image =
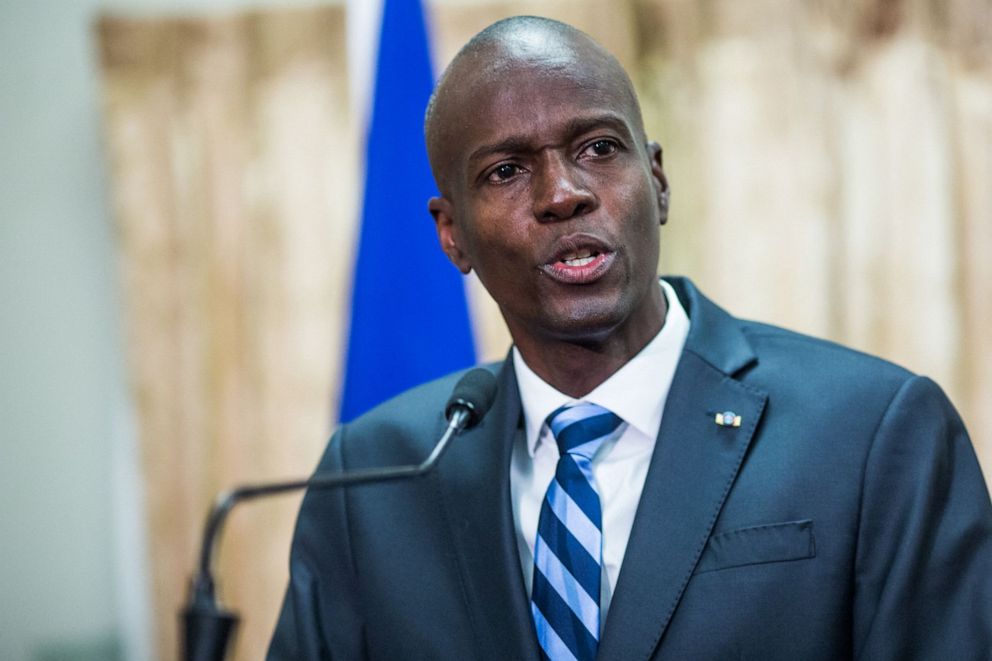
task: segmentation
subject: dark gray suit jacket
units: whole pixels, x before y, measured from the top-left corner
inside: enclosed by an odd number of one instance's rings
[[[881,360],[771,326],[736,320],[702,296],[686,279],[670,279],[691,319],[691,330],[675,376],[600,647],[601,659],[992,659],[992,507],[971,443],[952,405],[934,383]],[[511,446],[521,430],[521,407],[511,360],[497,366],[500,395],[484,422],[457,439],[434,473],[416,480],[309,493],[302,505],[291,556],[291,580],[268,659],[539,659],[539,653],[520,569],[509,492]],[[421,462],[444,429],[441,412],[457,375],[413,389],[337,431],[317,471]],[[728,409],[743,417],[740,428],[717,425],[713,414]]]

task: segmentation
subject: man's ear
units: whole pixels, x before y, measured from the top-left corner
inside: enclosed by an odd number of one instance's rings
[[[451,262],[464,274],[468,274],[472,267],[467,255],[462,248],[460,230],[455,221],[453,204],[447,199],[443,197],[432,197],[428,203],[428,209],[434,219],[440,246]]]
[[[652,177],[656,192],[656,197],[660,215],[660,224],[663,225],[667,222],[668,218],[670,191],[669,185],[663,169],[663,160],[662,147],[656,142],[652,141],[647,144],[648,153],[650,161]]]

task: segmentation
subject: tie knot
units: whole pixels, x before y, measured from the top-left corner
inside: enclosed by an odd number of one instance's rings
[[[622,423],[622,418],[602,407],[588,402],[580,402],[561,407],[548,416],[547,423],[553,434],[561,454],[569,454],[581,456],[590,460],[599,447]]]

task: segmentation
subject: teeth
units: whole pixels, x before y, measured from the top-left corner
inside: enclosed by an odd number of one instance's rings
[[[590,263],[593,259],[593,252],[589,249],[582,249],[568,254],[561,258],[561,261],[571,266],[581,266]]]
[[[583,266],[589,264],[593,262],[595,258],[591,256],[584,257],[566,258],[562,260],[567,265],[575,267]]]

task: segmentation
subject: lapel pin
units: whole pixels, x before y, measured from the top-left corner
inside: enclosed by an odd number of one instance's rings
[[[741,416],[736,414],[732,411],[726,411],[715,414],[715,423],[721,426],[728,427],[740,427],[742,420]]]

